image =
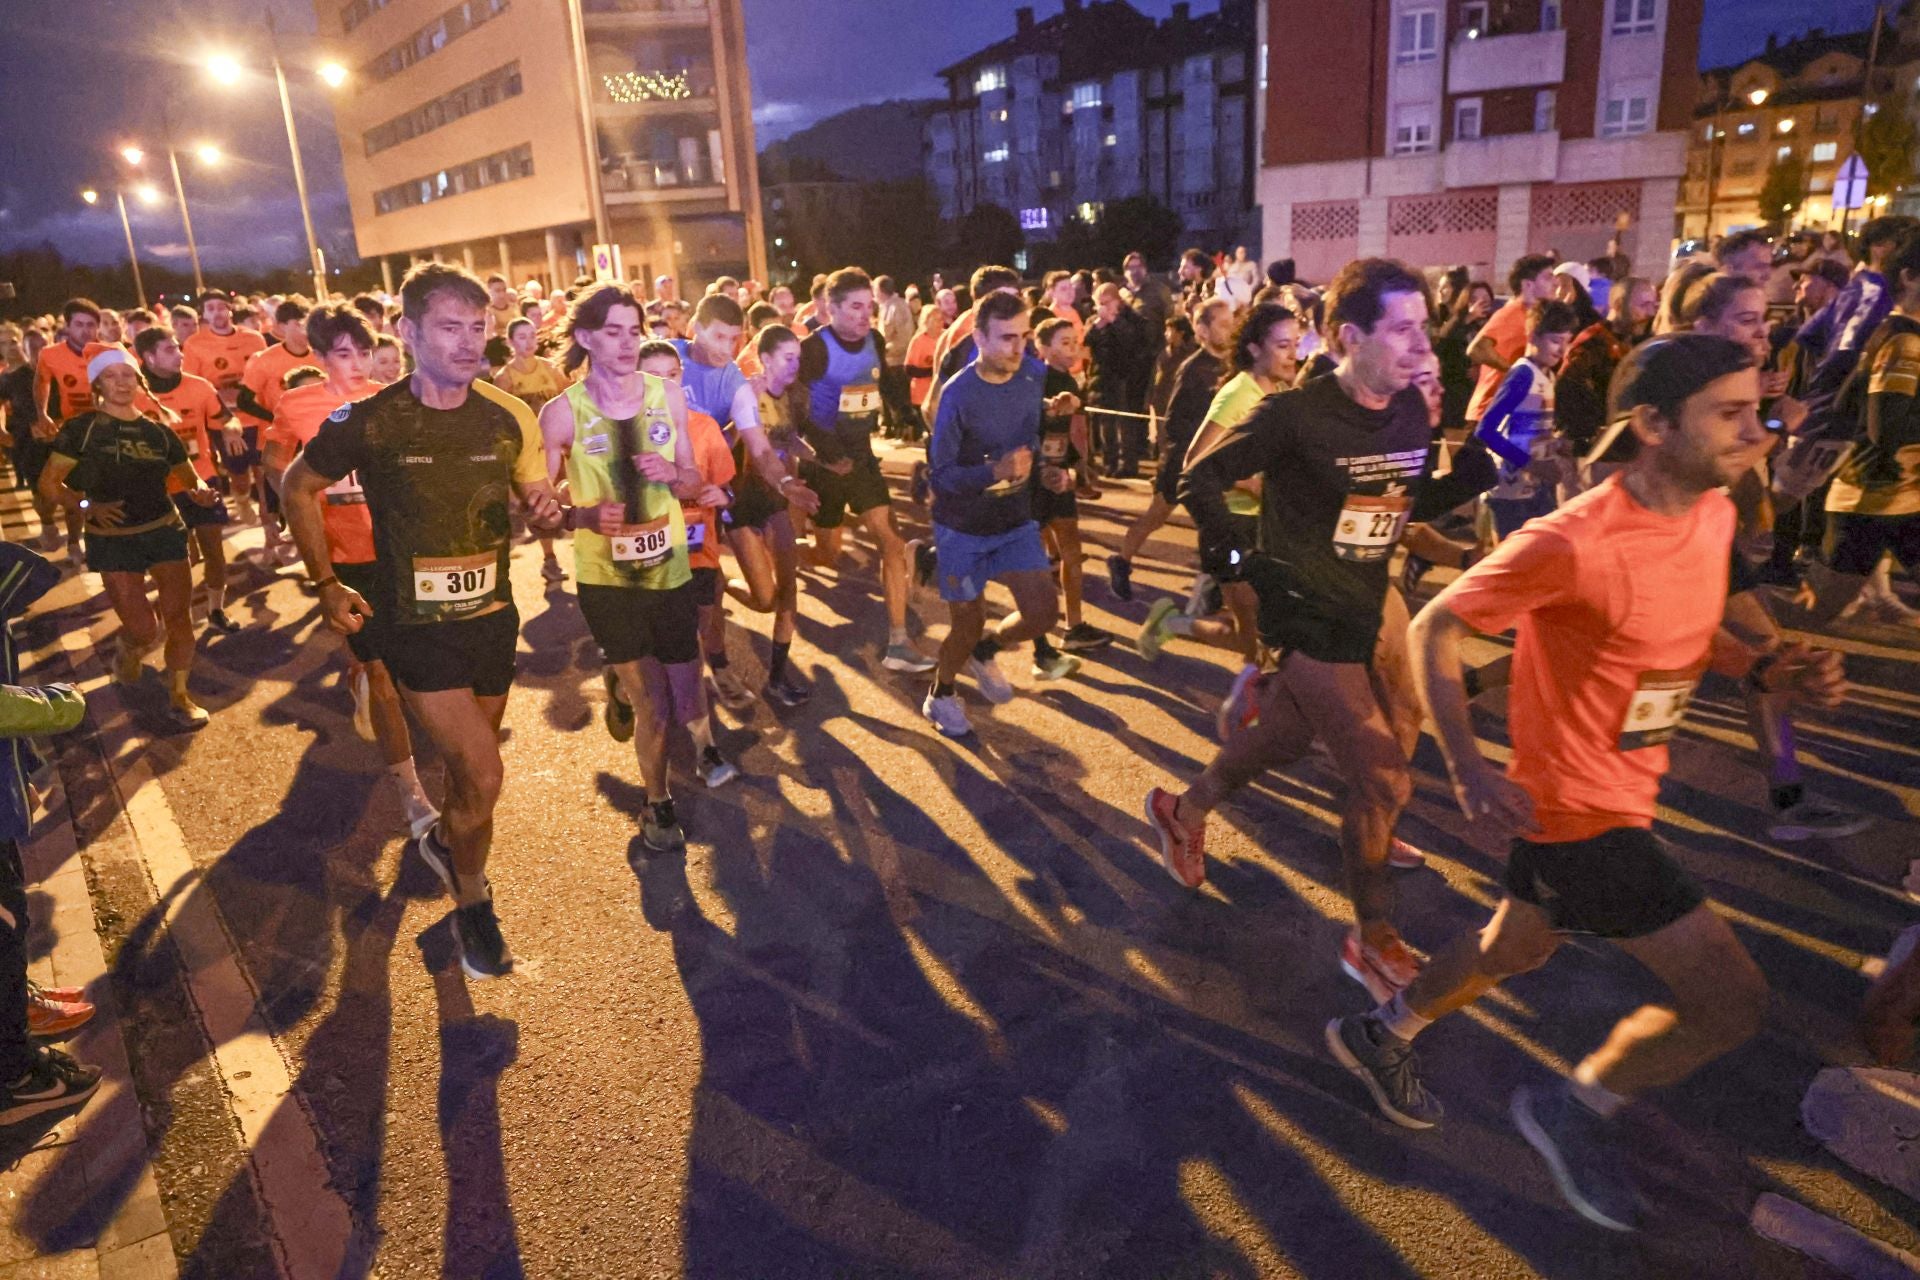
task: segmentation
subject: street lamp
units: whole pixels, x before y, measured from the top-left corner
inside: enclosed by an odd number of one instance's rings
[[[316,304],[327,298],[326,269],[313,227],[302,158],[286,75],[278,49],[276,25],[269,10],[270,58],[279,93],[313,276]],[[211,79],[223,87],[234,87],[244,79],[245,72],[241,63],[231,54],[217,53],[206,58],[204,66]],[[330,59],[316,67],[317,77],[330,88],[338,89],[350,79],[347,67]]]
[[[1765,88],[1755,88],[1746,96],[1751,106],[1758,107],[1764,105],[1770,95]]]
[[[163,122],[168,138],[166,149],[173,184],[179,206],[193,273],[196,294],[204,293],[205,286],[201,265],[180,169],[177,148],[172,138],[171,122],[163,112]],[[211,167],[219,163],[223,157],[219,147],[209,142],[203,142],[195,145],[194,154],[204,166]],[[138,166],[142,163],[145,153],[139,145],[127,145],[119,152],[129,165]]]

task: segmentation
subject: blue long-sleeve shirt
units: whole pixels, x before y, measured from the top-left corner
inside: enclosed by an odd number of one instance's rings
[[[1505,374],[1475,431],[1475,435],[1497,456],[1512,467],[1524,467],[1532,458],[1526,442],[1532,432],[1532,423],[1518,420],[1515,416],[1525,403],[1533,384],[1533,374],[1530,365],[1516,364]]]
[[[1044,365],[1030,359],[1006,382],[992,383],[980,375],[977,363],[966,366],[943,386],[929,445],[930,482],[933,492],[932,517],[934,524],[956,531],[985,536],[1008,532],[1031,521],[1031,487],[1038,470],[1037,462],[1044,383]],[[1022,447],[1036,449],[1036,466],[1025,484],[995,492],[994,465],[1000,458]]]

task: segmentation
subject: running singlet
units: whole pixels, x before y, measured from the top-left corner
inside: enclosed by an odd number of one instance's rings
[[[664,380],[642,373],[644,381],[643,409],[639,419],[612,420],[600,412],[584,382],[573,385],[565,395],[574,420],[574,439],[566,459],[566,472],[574,506],[589,507],[615,501],[626,503],[629,532],[613,538],[583,527],[574,531],[576,580],[585,585],[670,590],[690,581],[686,524],[681,507],[666,484],[653,483],[640,476],[632,458],[639,453],[657,453],[677,463],[675,434]]]
[[[152,395],[143,394],[136,400],[136,407],[145,412],[157,404],[172,412],[175,420],[167,423],[180,437],[188,458],[204,482],[214,477],[212,435],[229,415],[211,384],[191,374],[181,374],[172,388],[160,389],[160,375],[148,374]],[[177,493],[185,488],[176,482],[170,482]]]
[[[1659,784],[1668,767],[1668,746],[1709,658],[1710,643],[1722,619],[1736,514],[1732,501],[1719,491],[1707,493],[1683,517],[1660,516],[1637,503],[1616,474],[1555,512],[1529,521],[1452,588],[1446,598],[1456,616],[1485,634],[1519,628],[1508,719],[1512,748],[1509,776],[1531,796],[1541,831],[1528,839],[1549,843],[1582,840],[1620,826],[1652,826]]]
[[[35,380],[36,405],[43,407],[52,421],[59,423],[92,409],[94,405],[90,381],[87,374],[87,358],[63,342],[45,347],[38,357]]]
[[[1826,508],[1830,512],[1880,516],[1905,516],[1920,513],[1920,323],[1898,313],[1886,320],[1864,356],[1867,383],[1863,420],[1864,435],[1842,462],[1828,493]]]
[[[736,473],[734,458],[721,427],[711,416],[689,407],[687,428],[694,455],[694,463],[707,483],[724,487],[733,483]],[[715,509],[693,504],[682,504],[682,515],[686,530],[689,564],[692,568],[718,568],[720,564],[720,533]]]
[[[202,325],[181,347],[184,370],[210,381],[228,402],[240,385],[248,358],[266,348],[265,339],[259,334],[237,326],[223,336]]]
[[[68,420],[50,446],[53,456],[70,459],[76,464],[65,480],[66,486],[85,495],[91,504],[122,503],[119,523],[110,528],[88,519],[89,530],[113,534],[132,533],[181,521],[167,488],[169,473],[188,458],[180,437],[170,428],[145,416],[126,421],[102,412],[92,411]]]
[[[358,473],[351,472],[330,484],[322,495],[323,523],[332,564],[360,565],[375,561],[376,550],[373,526]],[[369,381],[344,396],[328,389],[324,383],[312,383],[285,392],[273,423],[267,430],[269,440],[283,444],[295,453],[313,440],[326,420],[346,405],[366,399],[382,389],[382,384]]]
[[[1267,393],[1249,372],[1241,371],[1219,388],[1208,407],[1203,421],[1211,421],[1226,429],[1231,429],[1247,419]],[[1258,517],[1262,506],[1260,496],[1239,488],[1232,488],[1226,494],[1227,508],[1233,515]]]
[[[241,382],[257,402],[270,413],[276,414],[279,401],[286,392],[283,380],[286,373],[297,368],[321,369],[317,359],[310,349],[296,356],[283,344],[276,344],[249,357],[243,369]],[[252,415],[244,415],[251,424],[263,425]]]
[[[802,341],[800,379],[807,389],[809,421],[841,456],[858,460],[872,458],[871,436],[880,426],[882,406],[880,383],[883,362],[876,336],[870,333],[851,349],[828,327]],[[829,453],[823,460],[836,461]]]
[[[337,481],[358,473],[373,526],[376,558],[374,614],[398,625],[423,625],[482,616],[510,605],[508,504],[512,486],[545,482],[544,452],[534,416],[523,403],[488,384],[475,382],[460,407],[440,411],[421,404],[406,379],[331,412],[306,450],[307,465],[320,476]]]
[[[568,385],[566,377],[550,360],[535,355],[532,359],[532,367],[525,370],[518,369],[514,361],[504,365],[491,377],[495,386],[520,399],[537,412],[549,400],[563,393]]]

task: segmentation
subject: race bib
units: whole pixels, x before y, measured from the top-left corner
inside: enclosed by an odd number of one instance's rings
[[[1410,498],[1406,495],[1388,495],[1374,496],[1353,494],[1348,496],[1337,521],[1333,535],[1333,548],[1338,559],[1357,562],[1374,562],[1389,556],[1397,544],[1410,510]]]
[[[1853,447],[1851,442],[1821,438],[1802,438],[1790,441],[1786,450],[1775,462],[1772,489],[1775,495],[1784,502],[1791,503],[1802,501],[1833,477],[1845,462]]]
[[[841,416],[877,415],[883,406],[878,385],[864,384],[844,386],[840,393],[838,411]]]
[[[491,598],[495,593],[498,562],[496,553],[486,552],[471,555],[440,557],[415,557],[412,563],[416,613],[425,618],[442,619],[473,613],[479,604]]]
[[[182,436],[181,440],[186,455],[190,460],[199,457],[200,453],[199,441],[197,436]]]
[[[637,564],[644,567],[652,567],[665,562],[672,550],[669,520],[664,517],[652,524],[640,528],[630,535],[613,536],[609,539],[611,558],[618,563]]]
[[[1041,436],[1041,456],[1044,461],[1057,465],[1064,461],[1070,448],[1070,439],[1066,434],[1051,433]]]
[[[707,528],[707,521],[703,518],[686,524],[687,536],[687,544],[690,551],[698,551],[704,546]]]
[[[1650,672],[1642,674],[1628,705],[1619,737],[1619,751],[1632,751],[1666,743],[1672,738],[1685,714],[1702,669],[1696,668],[1688,671]]]
[[[328,505],[342,505],[365,504],[366,498],[358,477],[357,469],[331,484],[324,491],[326,501]]]

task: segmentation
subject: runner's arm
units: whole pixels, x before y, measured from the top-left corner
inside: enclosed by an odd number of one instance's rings
[[[746,382],[736,389],[732,400],[731,415],[737,433],[755,470],[768,486],[778,491],[791,480],[785,464],[773,447],[759,418],[758,393],[751,382]]]
[[[1421,482],[1417,487],[1409,514],[1409,522],[1422,522],[1434,519],[1471,501],[1494,487],[1499,479],[1498,469],[1487,449],[1469,437],[1465,445],[1454,453],[1451,468],[1446,476],[1437,478],[1432,475],[1436,458],[1431,454]]]
[[[1513,412],[1518,409],[1531,389],[1533,379],[1531,368],[1515,367],[1505,373],[1474,434],[1477,438],[1505,462],[1516,468],[1524,467],[1530,460],[1529,452],[1512,441],[1505,432]]]
[[[1288,444],[1291,407],[1285,397],[1269,397],[1238,425],[1225,433],[1206,451],[1190,451],[1178,488],[1179,500],[1191,514],[1199,530],[1203,566],[1216,565],[1230,551],[1242,549],[1232,546],[1230,513],[1226,501],[1226,491],[1241,480],[1264,473],[1281,462]]]
[[[274,414],[262,405],[251,388],[243,384],[237,390],[236,405],[239,410],[265,422],[272,422]]]
[[[1901,333],[1882,343],[1875,356],[1869,375],[1864,426],[1866,439],[1890,458],[1902,448],[1920,444],[1920,378],[1920,339]]]
[[[1511,362],[1503,359],[1499,353],[1494,339],[1483,331],[1468,348],[1467,357],[1470,363],[1489,367],[1503,373],[1511,367]]]
[[[40,495],[50,502],[69,511],[76,510],[85,495],[66,486],[64,481],[77,465],[77,459],[56,452],[50,456],[42,472],[39,484]]]
[[[310,450],[295,458],[282,477],[280,495],[290,534],[305,563],[310,578],[317,583],[334,577],[325,530],[322,506],[324,490],[352,469],[343,470],[340,476],[328,477],[312,467]]]

